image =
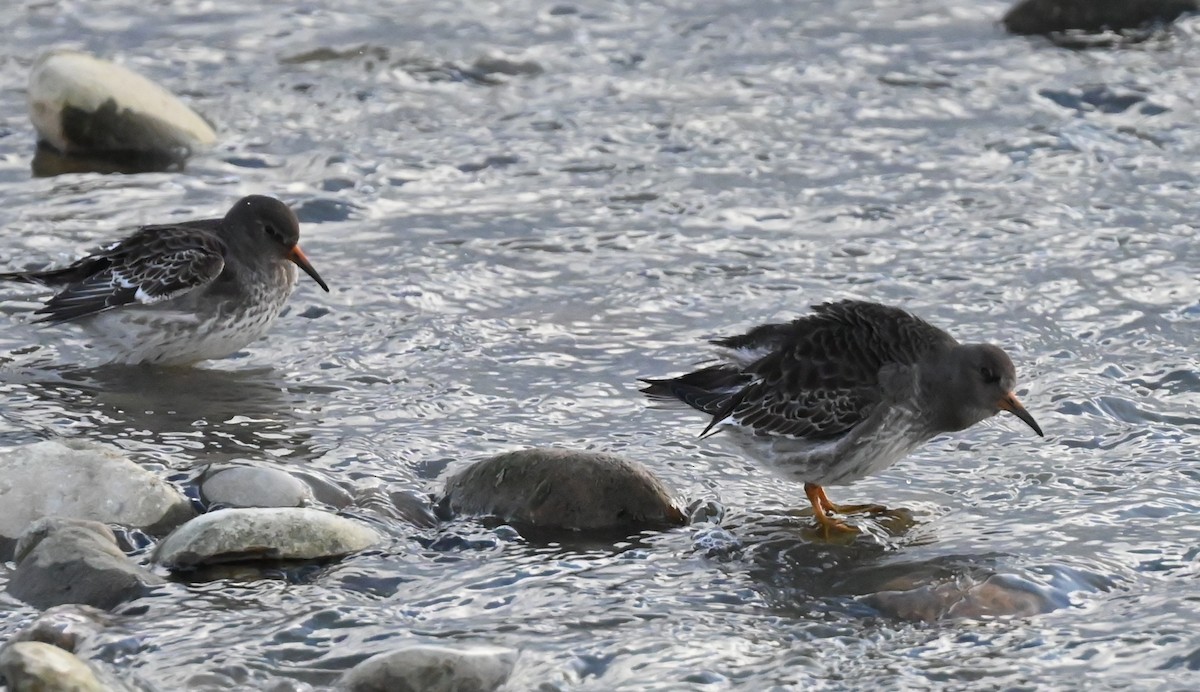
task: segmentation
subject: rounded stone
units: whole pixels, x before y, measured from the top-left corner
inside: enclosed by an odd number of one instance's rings
[[[993,617],[1027,617],[1052,611],[1057,607],[1053,597],[1044,589],[1026,579],[1013,575],[993,574],[981,579],[963,577],[953,580],[922,583],[910,575],[899,577],[884,585],[882,591],[863,597],[866,603],[892,617],[913,621],[932,622],[951,619],[976,620]]]
[[[309,503],[313,497],[308,485],[285,472],[274,468],[247,466],[236,466],[216,470],[205,476],[200,488],[203,499],[208,505],[218,504],[229,507],[298,507]]]
[[[674,500],[669,489],[644,466],[611,454],[544,448],[536,448],[503,454],[478,462],[450,478],[446,484],[442,505],[454,514],[495,516],[505,521],[537,527],[579,530],[629,529],[686,524],[686,517]]]
[[[141,529],[151,533],[165,532],[193,515],[190,502],[174,487],[125,458],[114,448],[77,440],[43,441],[42,442],[0,451],[0,537],[14,539],[22,534],[28,525],[40,518],[53,515]]]
[[[108,686],[102,684],[88,665],[74,655],[54,646],[40,642],[24,641],[9,644],[0,655],[0,670],[7,683],[7,689],[11,692],[109,692]]]
[[[145,594],[149,589],[163,582],[161,578],[141,568],[128,559],[117,545],[112,531],[101,523],[58,517],[47,517],[33,523],[18,542],[16,552],[16,568],[6,586],[6,591],[25,602],[41,609],[64,604],[81,604],[106,609]]]
[[[372,656],[344,674],[339,686],[340,691],[349,692],[489,692],[499,687],[510,677],[518,654],[510,649],[495,647],[454,648],[443,646],[417,644]]]
[[[40,56],[31,70],[28,86],[30,116],[41,141],[65,154],[138,153],[182,160],[195,151],[212,145],[216,140],[215,132],[203,119],[163,87],[128,69],[85,53],[67,50],[55,50]]]
[[[378,543],[382,539],[374,530],[364,525],[328,512],[307,508],[246,508],[220,510],[196,517],[167,536],[155,549],[153,558],[155,562],[171,569],[188,569],[204,565],[253,560],[305,560],[337,557],[360,551]]]

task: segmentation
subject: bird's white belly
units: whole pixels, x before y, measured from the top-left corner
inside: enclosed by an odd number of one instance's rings
[[[288,294],[284,292],[277,295],[261,296],[249,305],[226,304],[210,310],[175,309],[168,303],[146,306],[132,306],[99,314],[83,322],[84,326],[108,353],[108,362],[129,364],[188,365],[204,360],[222,358],[232,354],[263,336],[281,310]]]
[[[818,442],[789,436],[755,434],[735,425],[730,426],[731,439],[750,456],[762,463],[766,468],[791,481],[821,485],[845,485],[881,471],[905,457],[929,438],[914,412],[900,407],[891,407],[876,421],[865,422],[860,428],[842,437]]]

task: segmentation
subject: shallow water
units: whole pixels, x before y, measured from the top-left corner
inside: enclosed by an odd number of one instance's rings
[[[247,457],[325,476],[347,486],[434,491],[443,473],[469,459],[534,444],[610,450],[645,462],[687,500],[723,504],[723,519],[613,545],[529,542],[509,530],[460,521],[436,530],[386,526],[395,538],[386,548],[272,580],[175,584],[128,606],[93,655],[160,689],[320,689],[357,660],[407,640],[485,642],[521,649],[512,689],[759,689],[820,686],[1191,687],[1200,658],[1197,618],[1200,392],[1195,345],[1200,311],[1195,181],[1200,169],[1200,19],[1186,19],[1158,38],[1133,47],[1081,53],[1003,34],[995,24],[1006,2],[913,1],[585,3],[331,2],[147,3],[106,1],[23,3],[0,18],[7,40],[0,50],[0,227],[6,268],[68,259],[141,223],[217,215],[242,193],[279,194],[299,210],[305,251],[335,291],[326,296],[305,280],[269,336],[238,356],[183,374],[100,367],[77,332],[28,325],[32,293],[8,288],[0,337],[0,443],[69,435],[115,443],[181,484],[208,462]],[[833,494],[835,501],[878,501],[911,510],[912,526],[878,527],[850,547],[813,544],[804,538],[803,492],[758,470],[719,438],[697,440],[703,419],[644,406],[635,378],[677,372],[706,356],[703,339],[800,313],[811,303],[845,296],[902,304],[965,340],[993,340],[1015,357],[1024,401],[1048,434],[1041,440],[1010,416],[932,442],[892,469]],[[181,173],[33,178],[23,82],[38,50],[67,45],[116,59],[177,91],[217,124],[222,144]],[[912,621],[879,611],[864,597],[907,575],[973,583],[995,573],[1044,598],[1050,613],[993,620]],[[7,637],[36,613],[7,597],[0,601],[0,633]]]

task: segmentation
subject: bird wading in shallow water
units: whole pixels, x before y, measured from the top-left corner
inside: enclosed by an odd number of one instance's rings
[[[134,364],[185,365],[232,354],[265,334],[295,286],[298,266],[328,293],[329,289],[298,246],[299,220],[281,200],[255,195],[239,199],[223,218],[142,227],[124,240],[59,269],[0,274],[0,280],[40,284],[59,291],[35,312],[45,324],[78,323],[110,354],[110,362]]]
[[[721,351],[720,363],[674,378],[644,379],[643,392],[652,398],[683,403],[712,417],[702,436],[723,429],[748,454],[787,479],[802,482],[823,536],[856,531],[829,514],[885,510],[879,505],[838,506],[829,500],[823,486],[848,484],[888,467],[937,434],[963,430],[1004,410],[1016,415],[1042,437],[1042,430],[1013,393],[1017,374],[1005,351],[991,344],[960,344],[946,332],[898,308],[867,302],[846,300],[813,306],[813,312],[788,323],[760,325],[745,334],[712,341]]]

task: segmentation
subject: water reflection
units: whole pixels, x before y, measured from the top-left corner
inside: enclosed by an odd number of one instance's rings
[[[322,453],[312,448],[312,434],[294,429],[301,421],[308,423],[314,397],[327,396],[336,388],[294,384],[273,368],[226,370],[198,368],[158,368],[142,366],[108,365],[96,367],[65,367],[0,371],[0,388],[22,392],[22,401],[10,404],[7,415],[53,434],[81,434],[127,446],[131,443],[148,445],[161,454],[181,453],[209,463],[260,453],[300,460],[316,459]]]

